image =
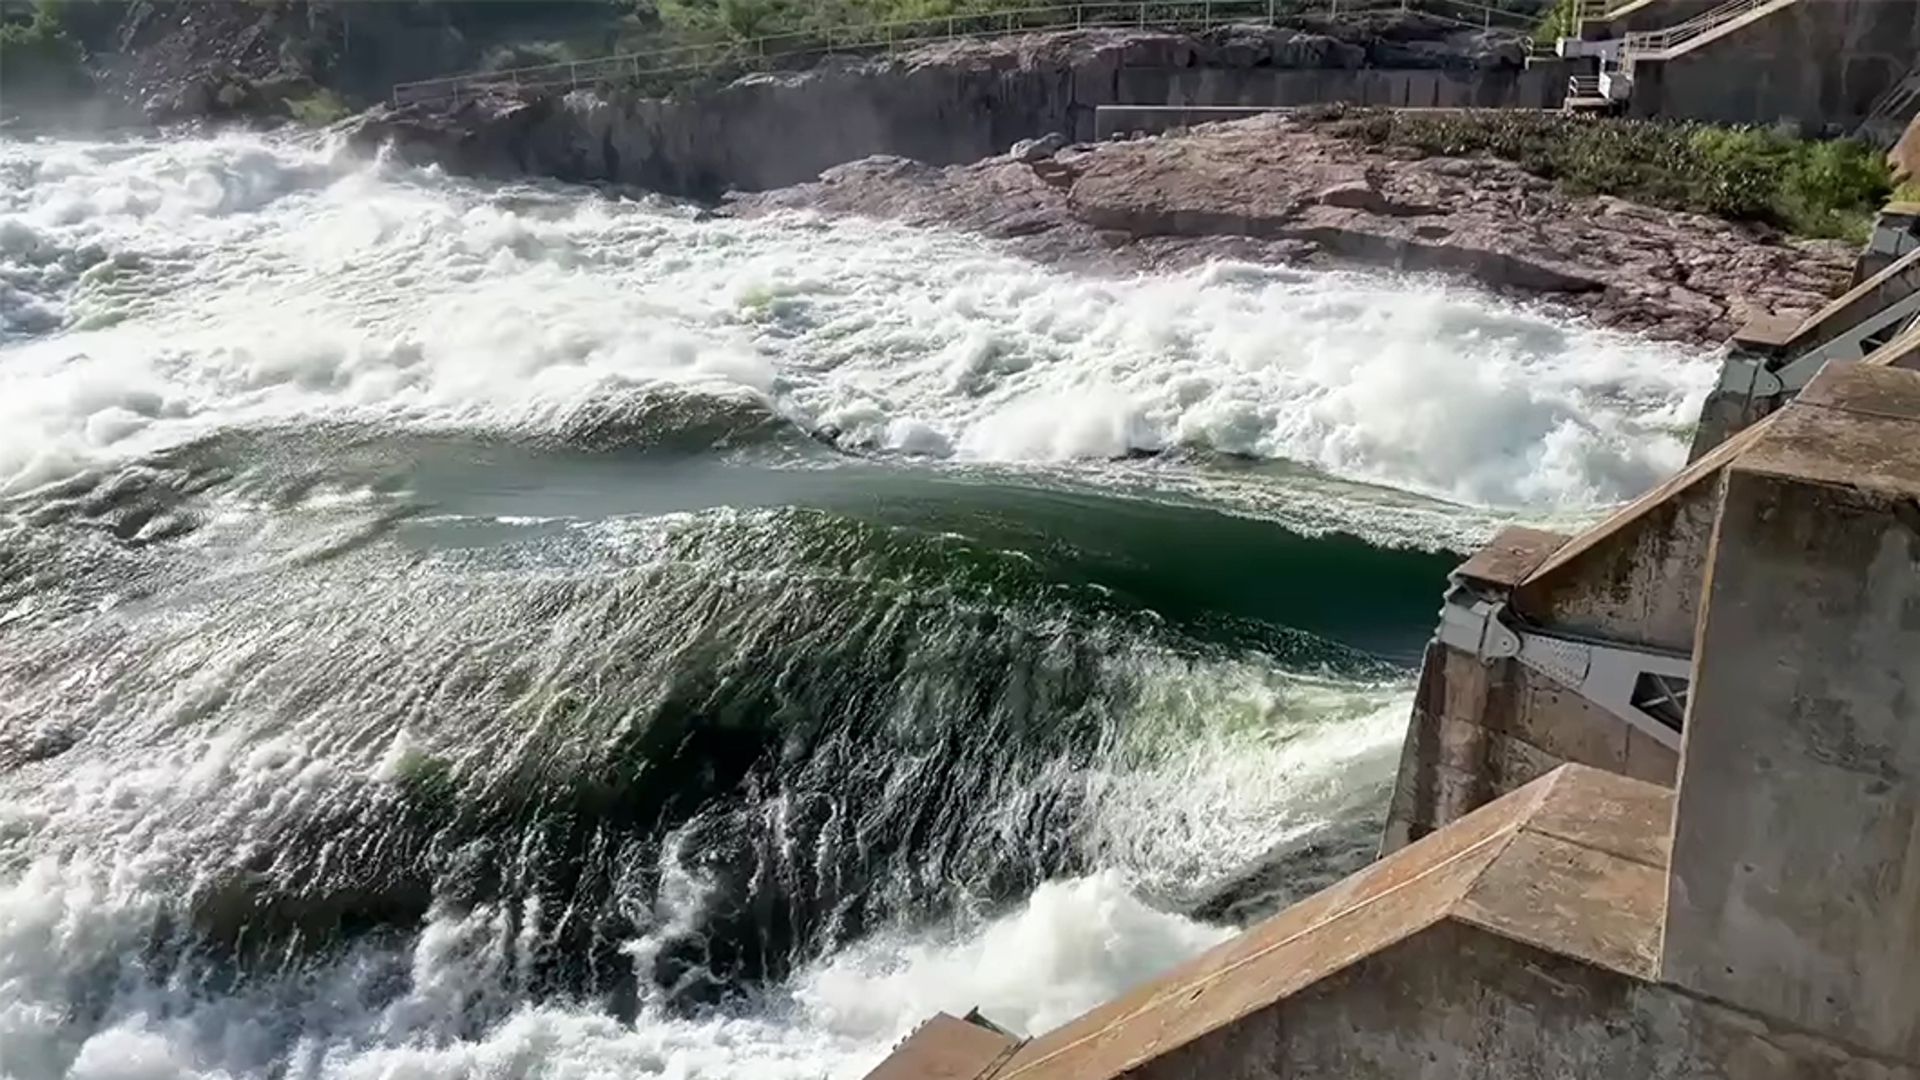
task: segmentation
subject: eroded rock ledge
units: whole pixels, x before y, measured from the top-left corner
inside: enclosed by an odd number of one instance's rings
[[[1844,279],[1853,254],[1841,243],[1787,239],[1764,229],[1602,197],[1570,197],[1511,163],[1488,159],[1419,158],[1379,151],[1337,136],[1305,114],[1276,114],[1153,139],[1059,148],[1034,144],[970,165],[936,168],[900,158],[871,158],[827,170],[817,182],[729,199],[722,212],[747,216],[796,207],[963,228],[1006,240],[1038,259],[1099,267],[1168,269],[1226,255],[1266,262],[1358,263],[1462,275],[1504,294],[1561,303],[1605,325],[1672,340],[1717,344],[1755,314],[1806,315],[1820,307]]]

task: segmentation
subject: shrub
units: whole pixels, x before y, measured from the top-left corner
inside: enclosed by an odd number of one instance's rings
[[[1445,157],[1485,155],[1508,160],[1574,194],[1609,194],[1661,207],[1769,224],[1801,235],[1865,240],[1875,213],[1891,192],[1890,174],[1882,157],[1857,139],[1806,140],[1775,129],[1577,117],[1559,113],[1491,109],[1479,112],[1367,113],[1336,118],[1335,132],[1369,144],[1405,146]]]
[[[59,6],[49,3],[37,4],[32,21],[0,23],[0,102],[11,107],[44,105],[91,92],[92,81],[85,68],[83,50],[61,27]]]
[[[1555,0],[1536,24],[1533,34],[1534,41],[1541,45],[1550,46],[1563,36],[1573,36],[1576,28],[1575,22],[1576,0]]]

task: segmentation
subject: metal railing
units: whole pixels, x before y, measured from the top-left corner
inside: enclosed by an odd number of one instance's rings
[[[1596,76],[1573,76],[1569,78],[1567,95],[1569,99],[1596,99],[1602,97],[1600,86],[1600,78]]]
[[[1546,29],[1553,37],[1580,37],[1585,25],[1590,22],[1603,22],[1613,18],[1619,10],[1634,5],[1639,0],[1574,0],[1573,4],[1564,10],[1563,20],[1556,20],[1558,25],[1549,24]]]
[[[1668,54],[1754,11],[1775,3],[1780,0],[1729,0],[1731,1],[1685,22],[1656,31],[1629,33],[1622,40],[1622,59],[1629,66],[1634,59],[1668,59]]]
[[[1858,137],[1881,149],[1891,148],[1900,138],[1920,107],[1920,67],[1915,67],[1877,99],[1857,131]]]
[[[1112,28],[1201,29],[1233,24],[1268,23],[1315,15],[1331,17],[1392,11],[1415,12],[1463,27],[1527,32],[1532,22],[1521,14],[1472,0],[1097,0],[974,14],[839,27],[661,49],[395,84],[390,97],[395,105],[452,100],[498,91],[575,89],[625,81],[674,80],[707,73],[764,69],[785,61],[838,52],[883,52],[966,38],[998,37],[1045,31]]]

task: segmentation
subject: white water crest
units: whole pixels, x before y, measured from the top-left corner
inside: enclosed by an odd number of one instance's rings
[[[484,187],[393,164],[365,164],[322,148],[236,137],[130,144],[0,143],[0,329],[13,338],[0,367],[0,492],[24,490],[85,465],[236,424],[335,417],[541,430],[595,397],[625,389],[664,387],[762,400],[807,425],[830,425],[858,443],[923,454],[990,461],[1061,461],[1185,447],[1294,462],[1346,477],[1479,504],[1537,511],[1595,506],[1635,495],[1684,461],[1679,432],[1712,382],[1712,358],[1567,323],[1451,286],[1371,275],[1314,273],[1231,264],[1166,277],[1090,279],[1044,269],[965,236],[862,222],[698,220],[681,208],[530,186]]]
[[[1534,514],[1583,513],[1638,492],[1681,463],[1678,429],[1712,381],[1711,359],[1588,328],[1434,281],[1225,265],[1174,275],[1092,279],[1037,266],[977,238],[862,221],[700,219],[686,207],[546,185],[473,183],[304,142],[233,136],[115,144],[0,141],[0,497],[218,433],[340,421],[390,430],[552,435],[607,398],[645,390],[753,403],[855,445],[950,465],[1100,478],[1094,463],[1140,451],[1188,449],[1264,460],[1276,469],[1217,474],[1236,492],[1328,473],[1337,481],[1299,489],[1325,528],[1413,506],[1431,519],[1491,520],[1434,498]],[[1344,681],[1237,660],[1135,657],[1146,692],[1100,760],[1081,764],[1094,869],[938,925],[882,926],[742,1001],[697,1018],[643,1000],[636,1019],[532,990],[526,961],[553,912],[436,904],[419,926],[354,943],[346,955],[219,987],[153,941],[203,851],[262,846],[275,815],[328,811],[427,770],[429,753],[403,736],[373,739],[377,709],[411,693],[374,676],[444,677],[481,652],[532,643],[488,623],[526,614],[437,608],[512,590],[475,586],[423,556],[372,575],[194,609],[109,595],[97,607],[150,656],[151,678],[105,688],[66,637],[13,645],[3,635],[57,621],[26,602],[0,613],[0,661],[59,671],[34,707],[88,703],[126,726],[19,768],[0,789],[0,1076],[6,1080],[212,1078],[857,1077],[932,1011],[979,1008],[998,1022],[1036,1034],[1223,939],[1233,929],[1162,910],[1158,896],[1193,884],[1226,886],[1271,850],[1376,805],[1391,774],[1410,697],[1404,680]],[[297,521],[218,566],[233,582],[313,555]],[[0,735],[64,724],[0,696]],[[698,908],[703,884],[691,875],[662,886],[663,907]],[[636,558],[633,540],[609,525],[608,559]],[[1204,494],[1202,463],[1164,482]],[[661,944],[640,933],[627,945],[637,964]],[[590,649],[598,622],[564,641]]]

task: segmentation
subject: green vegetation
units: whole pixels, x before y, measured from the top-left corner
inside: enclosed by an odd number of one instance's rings
[[[1804,236],[1865,240],[1875,214],[1893,189],[1884,156],[1857,140],[1806,140],[1770,128],[1677,124],[1514,110],[1424,113],[1338,112],[1332,117],[1338,134],[1372,144],[1409,147],[1431,154],[1453,156],[1488,155],[1513,162],[1575,194],[1607,194],[1670,209],[1711,214],[1738,221],[1761,222]]]
[[[62,5],[54,0],[40,0],[23,19],[9,7],[6,19],[0,22],[0,101],[11,107],[40,105],[89,93],[93,83],[85,68],[83,49],[62,27]]]
[[[348,116],[353,110],[340,95],[329,89],[322,88],[305,97],[287,99],[286,108],[295,121],[310,127],[322,127]]]
[[[1074,22],[1077,5],[1039,0],[710,0],[659,0],[657,9],[665,36],[678,44],[702,44],[780,38],[779,48],[807,48],[847,40],[886,40],[890,26],[897,37],[906,38],[1060,25]],[[1148,20],[1162,22],[1200,16],[1204,9],[1195,3],[1147,4]],[[1218,0],[1215,19],[1237,14],[1264,18],[1268,8],[1266,0]],[[1080,12],[1095,21],[1132,22],[1139,18],[1138,9],[1100,6],[1096,2]]]
[[[1577,28],[1575,24],[1576,0],[1553,0],[1551,6],[1541,15],[1533,34],[1534,42],[1544,46],[1552,46],[1561,36],[1573,37]]]

